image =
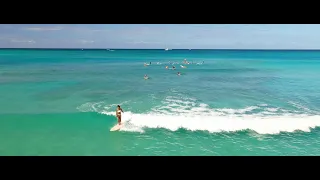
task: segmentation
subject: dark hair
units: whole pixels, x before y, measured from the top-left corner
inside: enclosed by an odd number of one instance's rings
[[[120,107],[120,105],[117,105],[117,107]]]

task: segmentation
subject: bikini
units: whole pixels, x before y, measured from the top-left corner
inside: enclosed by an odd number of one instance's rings
[[[121,116],[121,110],[117,110],[117,116]]]

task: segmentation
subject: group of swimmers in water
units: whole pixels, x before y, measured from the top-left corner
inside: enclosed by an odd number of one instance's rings
[[[166,69],[169,69],[176,70],[176,66],[175,68],[174,64],[180,64],[176,62],[173,62],[169,61],[169,64],[173,65],[172,66],[172,68],[169,68],[169,66],[165,66]],[[185,64],[195,64],[192,62],[187,61],[187,59],[184,59],[182,63]],[[151,62],[147,63],[144,63],[144,66],[148,66],[152,64]],[[145,74],[144,77],[145,80],[149,79],[149,78],[147,74]],[[184,65],[180,65],[181,68],[186,68],[188,67]],[[181,72],[177,72],[177,75],[180,76],[181,74]],[[202,63],[196,63],[197,65],[205,63],[204,62],[203,60]],[[158,62],[157,62],[157,64],[162,64]]]
[[[122,108],[118,104],[116,111],[116,116],[118,120],[118,124],[121,125],[121,115],[123,112]],[[170,62],[168,63],[172,65],[172,70],[174,70],[177,68],[173,65],[176,64],[180,64],[175,62]],[[192,61],[192,63],[187,61],[185,58],[182,63],[186,65],[186,64],[190,65],[188,64],[194,64]],[[148,75],[146,74],[145,73],[144,78],[145,80],[149,79]],[[151,62],[149,63],[144,63],[144,66],[148,66],[152,64]],[[181,65],[179,66],[182,68],[187,68],[187,66]],[[182,74],[179,72],[177,72],[177,75],[179,76]],[[198,64],[203,64],[204,62],[203,60],[202,63],[196,63],[196,64],[200,65]],[[169,69],[169,66],[164,67],[167,69]],[[162,64],[158,62],[157,64]]]

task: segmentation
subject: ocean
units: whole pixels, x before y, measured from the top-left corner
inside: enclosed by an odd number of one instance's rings
[[[253,156],[320,155],[320,51],[312,50],[188,50],[175,49],[167,51],[161,49],[155,50],[97,49],[0,49],[0,155],[9,156],[26,156],[30,155],[43,156],[68,156],[189,156],[195,155],[204,156]],[[116,105],[121,105],[124,112],[122,118],[124,125],[120,131],[110,132],[110,128],[117,124],[115,113]],[[143,78],[146,73],[148,80]],[[182,72],[179,77],[176,72]],[[185,58],[188,63],[183,64]]]

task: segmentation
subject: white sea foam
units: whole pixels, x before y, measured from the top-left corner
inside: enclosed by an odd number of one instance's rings
[[[293,132],[297,130],[309,132],[311,128],[315,128],[316,126],[320,126],[320,116],[318,115],[299,114],[292,112],[280,108],[270,107],[266,104],[248,107],[241,109],[218,109],[210,108],[207,104],[197,103],[195,99],[191,98],[170,96],[165,98],[161,106],[155,107],[148,113],[135,113],[127,111],[121,116],[124,123],[123,131],[134,131],[143,132],[145,128],[164,128],[173,131],[183,128],[191,131],[195,131],[199,130],[212,132],[231,132],[250,129],[260,134],[277,134],[281,132]],[[96,103],[86,103],[77,109],[82,110],[93,111],[108,115],[114,116],[115,114],[113,109],[117,104],[110,104],[110,105],[98,108],[96,108],[102,104]],[[254,110],[259,110],[258,113],[253,113]],[[305,107],[298,106],[304,109]]]

